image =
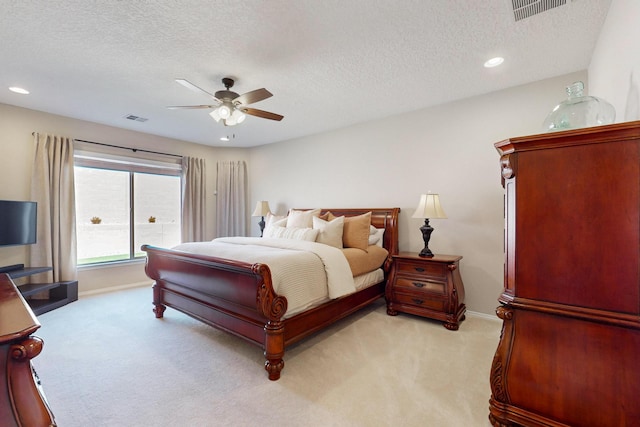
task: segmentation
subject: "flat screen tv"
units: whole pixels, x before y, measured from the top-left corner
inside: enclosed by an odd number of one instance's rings
[[[25,245],[36,243],[37,227],[37,203],[29,201],[18,201],[0,200],[0,246]]]

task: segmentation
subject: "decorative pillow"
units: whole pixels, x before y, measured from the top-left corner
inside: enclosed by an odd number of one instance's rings
[[[347,259],[353,275],[356,276],[367,273],[381,267],[385,261],[388,255],[388,251],[375,245],[372,245],[367,248],[367,252],[354,248],[345,248],[341,250]]]
[[[269,229],[275,226],[285,227],[287,222],[287,216],[279,216],[268,213],[265,219],[265,227],[263,231],[263,237],[270,233]]]
[[[275,225],[278,226],[286,226],[287,220],[287,216],[281,216],[273,215],[272,213],[268,213],[265,219],[265,226]]]
[[[280,238],[315,242],[319,231],[311,228],[297,228],[277,226],[269,226],[271,227],[265,228],[263,238]]]
[[[332,221],[323,220],[317,217],[312,217],[313,225],[313,229],[317,229],[319,232],[315,242],[326,244],[341,249],[343,248],[343,239],[344,217],[340,217],[336,218]]]
[[[312,218],[320,215],[321,209],[316,209],[304,211],[292,209],[289,212],[288,218],[287,222],[286,227],[302,228],[312,228],[313,225]]]
[[[343,247],[348,248],[358,248],[366,251],[368,246],[368,241],[371,222],[371,212],[366,213],[358,216],[349,217],[345,217],[344,221],[343,236]],[[330,213],[329,218],[330,222],[337,217]]]
[[[368,242],[369,246],[374,245],[381,247],[383,247],[384,240],[383,239],[384,234],[385,230],[384,228],[380,229],[378,229],[374,227],[371,227],[375,229],[374,233],[369,235]]]

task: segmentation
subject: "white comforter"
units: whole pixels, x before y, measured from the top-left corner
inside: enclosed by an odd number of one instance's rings
[[[273,239],[242,237],[215,238],[212,242],[194,242],[180,244],[172,249],[193,253],[241,261],[249,263],[263,263],[269,266],[275,292],[287,298],[288,304],[287,317],[328,298],[336,298],[353,293],[356,289],[350,267],[342,252],[338,249],[324,244],[288,239]]]

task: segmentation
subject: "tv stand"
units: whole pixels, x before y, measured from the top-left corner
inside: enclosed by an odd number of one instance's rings
[[[11,265],[0,267],[0,273],[7,273],[15,270],[19,270],[24,269],[24,264],[14,264],[16,265]]]
[[[30,283],[17,286],[20,292],[33,311],[35,315],[40,315],[70,303],[78,299],[78,281],[61,281],[63,282],[43,283]],[[23,267],[10,270],[6,273],[13,279],[24,277],[45,272],[52,270],[51,267],[26,267],[22,266]],[[49,298],[45,299],[34,299],[29,297],[44,291],[49,291]],[[3,267],[3,268],[14,267],[16,266]]]

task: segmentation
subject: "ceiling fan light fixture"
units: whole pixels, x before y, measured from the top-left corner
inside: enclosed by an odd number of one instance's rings
[[[221,118],[219,114],[218,113],[218,108],[217,108],[213,110],[208,114],[217,122],[219,122]]]
[[[228,119],[231,115],[232,112],[230,107],[224,104],[217,108],[219,117],[223,119]]]
[[[239,124],[243,122],[245,120],[246,116],[243,112],[238,109],[234,109],[233,113],[232,113],[231,117],[234,118],[236,123]]]
[[[200,105],[172,106],[166,107],[172,109],[214,109],[208,114],[217,122],[222,121],[225,126],[233,126],[241,123],[245,121],[247,114],[261,118],[279,121],[283,119],[284,116],[270,112],[247,107],[247,105],[258,102],[273,96],[267,89],[263,88],[255,90],[239,95],[229,89],[234,86],[234,80],[230,78],[223,78],[222,81],[226,89],[218,91],[213,94],[204,90],[190,82],[184,79],[176,79],[177,82],[190,89],[204,94],[214,99],[215,104],[211,105]]]

